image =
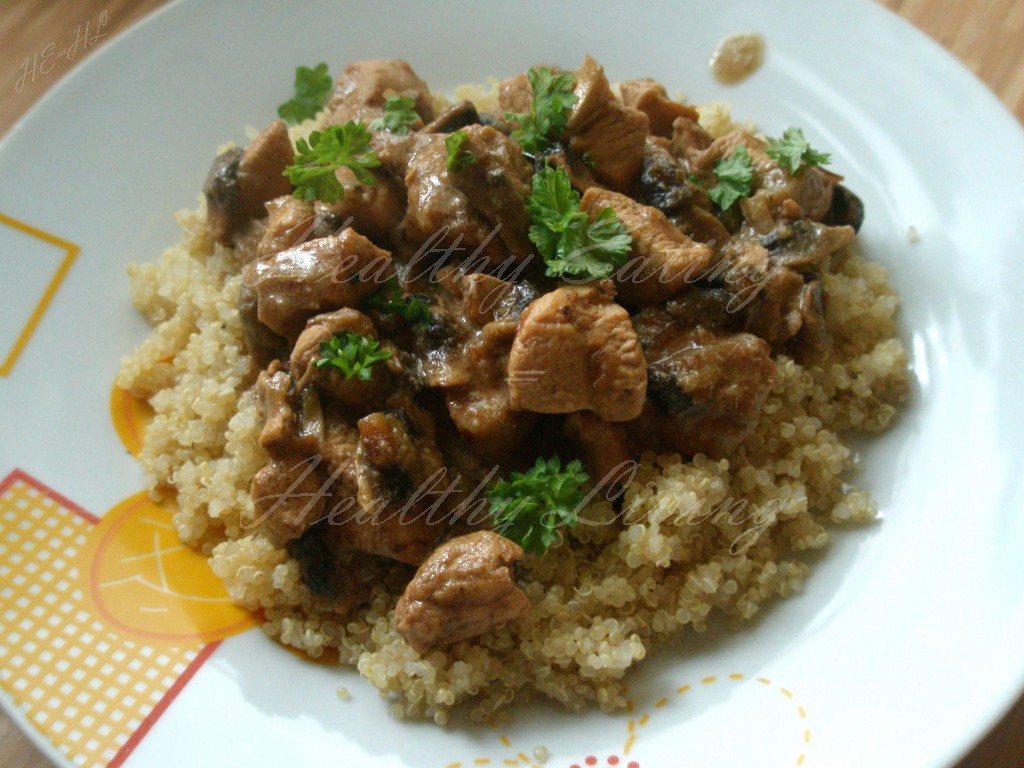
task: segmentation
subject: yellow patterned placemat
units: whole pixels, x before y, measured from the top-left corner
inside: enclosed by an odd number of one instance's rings
[[[22,710],[27,720],[75,765],[90,768],[115,768],[122,763],[216,646],[220,638],[252,626],[254,618],[232,606],[202,557],[179,545],[170,524],[170,514],[140,494],[123,501],[100,520],[19,469],[0,481],[0,684]]]

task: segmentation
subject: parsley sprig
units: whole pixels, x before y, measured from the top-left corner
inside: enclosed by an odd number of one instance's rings
[[[374,184],[375,178],[368,169],[380,166],[380,160],[371,146],[371,135],[363,123],[350,121],[342,125],[331,125],[322,131],[312,131],[308,141],[300,138],[297,143],[295,163],[287,167],[284,173],[295,187],[294,195],[307,201],[320,200],[329,203],[341,200],[344,196],[344,189],[334,172],[341,167],[349,167],[362,184]]]
[[[709,192],[710,199],[724,211],[729,209],[738,199],[749,196],[753,190],[755,176],[752,159],[745,145],[741,144],[736,147],[732,153],[718,162],[714,167],[713,171],[717,179],[717,184]]]
[[[520,127],[510,135],[527,154],[536,155],[548,148],[559,138],[568,118],[568,112],[578,99],[573,92],[574,76],[570,73],[556,74],[546,67],[538,69],[529,68],[527,76],[533,96],[533,111],[528,113],[506,113],[506,119],[518,122]]]
[[[328,73],[327,63],[320,63],[313,69],[303,66],[297,66],[294,83],[294,97],[279,106],[277,112],[280,117],[287,122],[293,124],[315,117],[326,102],[333,88],[333,81]]]
[[[558,455],[546,460],[538,457],[534,466],[524,473],[511,472],[508,478],[497,483],[487,492],[492,517],[497,532],[520,545],[527,553],[542,555],[559,537],[558,528],[562,526],[574,527],[577,522],[577,509],[583,502],[584,496],[581,486],[589,479],[579,460],[568,462],[563,471]]]
[[[413,323],[420,325],[426,325],[433,319],[427,302],[417,296],[403,297],[397,275],[392,275],[383,283],[381,287],[368,301],[369,306],[383,313],[397,315]]]
[[[580,210],[580,195],[572,187],[565,169],[546,166],[534,174],[532,181],[532,192],[528,199],[527,210],[533,222],[528,235],[537,247],[547,266],[546,274],[550,277],[573,276],[600,279],[608,277],[623,265],[632,245],[632,238],[610,207],[603,208],[593,220]]]
[[[391,352],[380,348],[379,341],[353,333],[345,332],[336,334],[328,341],[321,342],[319,355],[312,363],[318,368],[332,367],[342,372],[346,379],[354,377],[367,382],[372,378],[372,364],[391,358]]]
[[[477,160],[475,155],[468,150],[463,149],[469,140],[468,134],[463,130],[458,130],[448,135],[444,141],[447,154],[446,167],[449,171],[460,172]]]
[[[827,164],[831,159],[830,154],[817,151],[810,146],[800,129],[795,127],[789,127],[784,132],[782,138],[768,138],[768,144],[765,151],[772,158],[778,161],[780,166],[786,169],[789,173],[794,174],[802,167],[814,167]]]
[[[370,130],[377,131],[386,131],[401,135],[408,134],[408,127],[421,118],[415,110],[415,99],[411,97],[389,96],[385,100],[384,112],[381,117],[374,119],[369,125]]]

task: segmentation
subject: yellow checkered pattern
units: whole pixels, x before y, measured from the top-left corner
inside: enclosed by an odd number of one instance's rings
[[[93,524],[20,475],[0,495],[0,684],[9,693],[31,723],[77,766],[104,767],[116,759],[128,740],[197,655],[200,648],[173,649],[149,647],[112,633],[90,612],[82,596],[87,577],[73,562]]]

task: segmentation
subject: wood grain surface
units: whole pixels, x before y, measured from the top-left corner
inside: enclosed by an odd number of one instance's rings
[[[53,85],[95,50],[109,42],[117,33],[163,4],[166,0],[0,0],[0,137]],[[942,44],[989,86],[1012,112],[1024,124],[1024,0],[878,0]],[[1024,695],[1011,711],[965,759],[954,768],[1021,768],[1024,764]],[[6,716],[0,712],[0,765],[4,768],[42,768],[49,764]]]

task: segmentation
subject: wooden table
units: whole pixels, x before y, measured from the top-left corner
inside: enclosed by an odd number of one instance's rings
[[[167,0],[54,0],[45,4],[29,0],[0,0],[0,137],[16,122],[48,88],[94,50],[110,41],[120,31]],[[879,0],[940,42],[981,78],[1024,123],[1024,0],[988,0],[982,4],[971,0]],[[954,768],[1019,768],[1024,765],[1024,696],[967,758]],[[0,765],[4,768],[43,768],[49,764],[0,712]],[[38,58],[35,79],[22,63],[37,54],[42,55],[51,42],[61,48],[75,40],[75,29],[89,24],[93,35],[101,24],[102,35],[93,46],[77,48],[74,57],[50,55],[45,73]]]

